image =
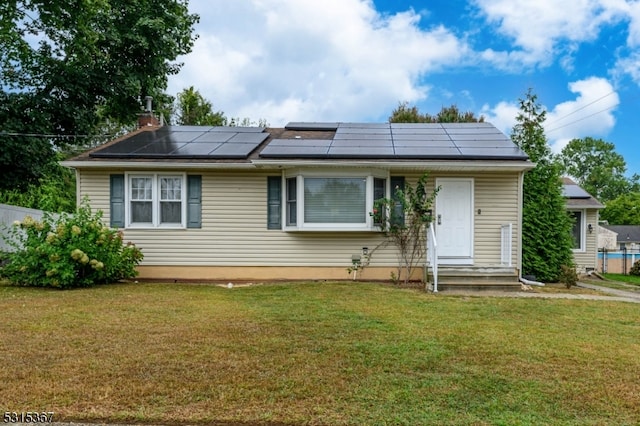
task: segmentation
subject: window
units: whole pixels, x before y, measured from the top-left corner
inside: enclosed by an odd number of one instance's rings
[[[295,226],[297,222],[297,182],[296,178],[287,178],[286,197],[286,222],[287,226]]]
[[[569,215],[573,218],[572,234],[574,245],[573,247],[574,251],[585,251],[584,240],[584,211],[569,211]]]
[[[388,192],[387,177],[374,176],[373,173],[361,174],[353,174],[347,173],[341,174],[308,172],[310,173],[299,173],[294,177],[288,176],[283,180],[286,186],[283,199],[286,219],[285,224],[285,230],[376,230],[374,219],[378,221],[381,216],[372,214],[375,200],[384,198]]]
[[[304,223],[349,223],[362,224],[366,223],[366,178],[305,178],[304,183]]]
[[[126,193],[128,197],[125,212],[127,226],[134,227],[185,227],[186,206],[185,175],[163,175],[159,174],[145,175],[129,174],[127,181],[128,187]]]
[[[160,177],[160,223],[173,223],[182,224],[182,179],[179,177]]]

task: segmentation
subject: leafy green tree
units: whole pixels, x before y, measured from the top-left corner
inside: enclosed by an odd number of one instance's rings
[[[572,255],[573,240],[571,235],[572,225],[571,219],[567,212],[561,186],[561,169],[559,163],[553,159],[543,128],[546,114],[537,101],[537,96],[529,90],[524,99],[519,100],[520,111],[516,119],[517,123],[513,128],[511,137],[515,144],[523,150],[536,165],[534,169],[527,172],[524,177],[523,216],[522,233],[523,243],[523,275],[535,275],[538,280],[549,282],[557,282],[562,272],[562,265],[568,266],[573,264]]]
[[[467,122],[484,122],[484,116],[477,117],[471,112],[460,112],[456,104],[449,107],[443,107],[440,112],[435,115],[431,115],[427,113],[421,113],[416,106],[409,106],[408,102],[403,102],[394,110],[389,118],[389,122],[394,123],[444,123]]]
[[[609,224],[618,225],[640,225],[640,192],[631,192],[622,195],[612,200],[606,202],[606,206],[600,213],[600,218],[609,222]]]
[[[196,125],[219,126],[225,125],[226,119],[222,111],[214,112],[212,103],[207,100],[192,86],[177,94],[177,104],[176,108],[177,118],[177,124],[182,125]]]
[[[563,168],[564,173],[574,178],[578,184],[590,194],[602,202],[606,202],[628,192],[632,188],[634,178],[630,179],[625,178],[626,168],[626,163],[622,155],[616,153],[614,144],[603,140],[588,137],[581,139],[573,139],[564,147],[558,157]]]
[[[31,183],[22,188],[5,189],[0,191],[0,203],[13,205],[43,210],[49,212],[60,213],[64,212],[71,213],[75,211],[77,202],[76,197],[76,183],[74,170],[61,166],[58,162],[53,162],[47,168],[43,176],[38,179],[35,183]],[[62,159],[59,154],[58,158]]]
[[[53,146],[76,144],[83,135],[93,135],[99,122],[98,107],[108,117],[117,122],[131,123],[140,109],[140,98],[149,95],[158,97],[166,87],[168,75],[177,73],[181,65],[173,61],[190,51],[194,41],[193,28],[199,17],[188,12],[187,2],[183,0],[156,0],[46,1],[10,0],[0,3],[0,105],[2,155],[0,159],[0,187],[10,188],[37,181],[49,161],[53,161]]]

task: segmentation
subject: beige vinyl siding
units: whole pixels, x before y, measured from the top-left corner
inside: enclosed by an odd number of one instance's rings
[[[585,251],[581,252],[577,251],[573,252],[574,261],[579,272],[584,272],[588,268],[596,269],[597,263],[597,237],[598,209],[587,209],[585,217]],[[586,228],[590,223],[593,227],[593,232],[590,234]]]
[[[475,220],[474,241],[474,264],[478,266],[500,266],[501,258],[501,225],[512,223],[511,262],[514,268],[517,264],[517,238],[519,230],[518,215],[518,175],[497,175],[485,175],[475,178],[475,195],[474,216]]]
[[[125,239],[135,242],[145,255],[142,265],[272,266],[342,266],[346,269],[351,263],[352,255],[362,254],[362,247],[374,248],[383,241],[382,234],[375,232],[288,232],[267,229],[267,176],[275,174],[264,172],[202,172],[202,229],[124,229]],[[105,223],[109,221],[109,172],[82,172],[81,189],[82,194],[90,194],[93,208],[105,211]],[[372,266],[396,266],[396,258],[394,250],[387,248],[376,251]]]
[[[474,180],[473,211],[474,234],[473,265],[481,267],[494,267],[501,266],[501,225],[512,223],[511,254],[511,267],[517,267],[518,258],[519,212],[519,199],[518,195],[519,187],[519,174],[515,173],[495,174],[485,173],[480,175],[448,173],[431,174],[428,182],[429,188],[433,190],[435,186],[435,179],[440,177],[461,178],[470,178]],[[418,176],[410,176],[407,181],[413,185],[417,181]]]
[[[295,266],[341,267],[350,267],[352,255],[361,254],[362,246],[372,250],[384,240],[382,234],[374,232],[288,232],[267,229],[267,176],[278,175],[277,171],[205,171],[196,173],[202,175],[202,229],[124,229],[125,240],[136,243],[145,255],[142,265],[225,266]],[[477,175],[431,173],[428,186],[433,189],[435,177],[474,177],[474,266],[500,266],[500,226],[505,223],[513,223],[512,246],[512,263],[515,268],[517,262],[518,208],[518,173]],[[82,171],[78,175],[80,196],[89,195],[92,208],[103,210],[105,223],[109,223],[109,179],[110,171]],[[376,251],[371,258],[371,267],[393,267],[398,264],[395,248],[387,247]],[[405,176],[408,184],[415,184],[420,174],[391,171],[391,175]]]

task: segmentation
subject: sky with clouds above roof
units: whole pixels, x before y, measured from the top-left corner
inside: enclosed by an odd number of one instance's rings
[[[457,105],[462,111],[474,111],[509,135],[518,111],[518,103],[530,87],[547,112],[546,133],[553,150],[557,153],[570,139],[590,136],[612,142],[628,164],[629,174],[640,173],[640,155],[636,140],[640,119],[640,2],[628,0],[446,0],[424,1],[388,0],[189,0],[189,9],[201,16],[193,52],[179,59],[185,65],[178,75],[170,77],[168,92],[172,95],[192,85],[228,117],[263,119],[276,128],[292,121],[385,122],[401,101],[417,106],[422,112],[437,113],[444,106]]]

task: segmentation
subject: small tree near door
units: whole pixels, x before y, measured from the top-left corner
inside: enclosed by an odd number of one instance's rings
[[[426,183],[429,175],[425,173],[419,179],[414,188],[408,184],[403,188],[392,188],[393,196],[389,199],[380,199],[375,202],[373,214],[374,222],[379,225],[386,237],[385,244],[394,244],[398,250],[398,273],[392,276],[393,281],[398,282],[403,279],[406,285],[419,263],[426,255],[426,229],[432,221],[432,209],[439,187],[429,194]]]

